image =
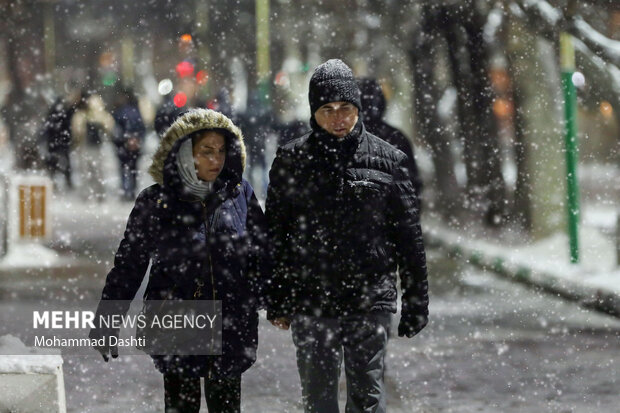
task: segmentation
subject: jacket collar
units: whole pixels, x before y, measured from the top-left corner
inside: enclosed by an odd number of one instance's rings
[[[326,130],[319,126],[313,116],[311,119],[311,126],[313,131],[309,139],[311,146],[317,155],[331,159],[334,157],[353,155],[358,148],[366,132],[361,116],[351,132],[343,138],[339,138],[333,135],[329,134]]]

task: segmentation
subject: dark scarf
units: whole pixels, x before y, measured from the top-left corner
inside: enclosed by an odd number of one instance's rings
[[[346,165],[350,162],[360,143],[364,128],[361,116],[351,132],[342,138],[329,134],[326,130],[319,126],[313,116],[310,121],[313,132],[309,139],[311,146],[312,154],[316,156],[321,163],[327,164],[328,169],[340,170],[346,168]]]

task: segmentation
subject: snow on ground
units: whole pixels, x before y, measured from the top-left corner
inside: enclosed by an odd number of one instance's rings
[[[64,266],[71,263],[73,259],[60,257],[56,251],[42,245],[34,243],[23,243],[12,245],[9,249],[6,256],[0,260],[0,269],[19,268],[28,268],[33,266],[33,257],[36,257],[36,266],[46,268]]]
[[[618,211],[618,207],[613,204],[610,205],[601,204],[597,205],[587,205],[583,208],[582,215],[582,221],[584,226],[598,228],[607,233],[613,234],[615,231]]]
[[[60,355],[60,351],[55,349],[43,349],[26,347],[19,338],[11,335],[5,335],[0,337],[0,373],[27,373],[56,374],[57,370],[63,364],[63,360]]]
[[[433,237],[437,237],[453,245],[460,245],[468,250],[479,251],[487,257],[501,258],[508,266],[528,268],[537,273],[544,274],[549,274],[556,278],[568,281],[573,285],[582,285],[588,288],[599,288],[613,293],[620,297],[620,274],[618,270],[615,241],[609,236],[602,233],[602,229],[583,223],[579,229],[579,264],[570,264],[569,238],[565,233],[557,233],[539,241],[527,243],[513,243],[507,244],[484,237],[474,239],[471,235],[449,229],[433,219],[426,219],[425,224],[426,233]]]
[[[522,247],[518,247],[508,254],[509,259],[515,261],[522,261],[529,260],[531,266],[540,271],[563,273],[567,275],[582,275],[610,272],[616,269],[615,245],[613,241],[600,233],[599,229],[583,226],[579,230],[580,263],[576,265],[570,264],[569,241],[568,236],[564,233],[557,233],[540,241]]]
[[[563,233],[554,235],[538,242],[522,247],[516,248],[507,254],[508,261],[515,263],[526,263],[536,271],[553,274],[558,277],[569,279],[572,283],[581,283],[588,286],[606,289],[620,296],[620,279],[617,268],[615,243],[608,237],[601,234],[599,230],[589,227],[582,226],[579,233],[580,259],[579,264],[571,264],[570,260],[568,236]]]

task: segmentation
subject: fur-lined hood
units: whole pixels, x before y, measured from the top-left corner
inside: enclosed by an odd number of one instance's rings
[[[241,181],[241,177],[245,168],[246,160],[246,151],[243,136],[241,131],[229,118],[222,114],[213,110],[198,108],[200,109],[192,109],[178,117],[166,131],[161,140],[158,148],[152,159],[152,163],[148,171],[157,184],[164,185],[164,171],[167,160],[172,149],[178,150],[179,146],[178,142],[192,133],[204,129],[224,129],[229,133],[226,139],[233,139],[235,142],[227,142],[227,148],[233,147],[237,150],[228,150],[225,163],[224,170],[229,169],[230,173]]]

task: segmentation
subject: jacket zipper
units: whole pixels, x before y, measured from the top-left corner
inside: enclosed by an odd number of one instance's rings
[[[205,220],[203,224],[205,227],[205,236],[207,245],[208,253],[209,267],[212,290],[213,310],[215,314],[216,289],[215,286],[214,273],[213,269],[211,252],[208,243],[210,233],[213,225],[213,220],[207,228],[206,205],[204,202],[201,202],[204,210]],[[211,363],[209,367],[208,377],[209,381],[212,377],[212,373],[213,363]],[[212,335],[211,342],[210,353],[213,353],[214,343],[214,338]],[[204,284],[201,281],[198,288],[200,289]],[[202,293],[199,294],[202,295]]]

